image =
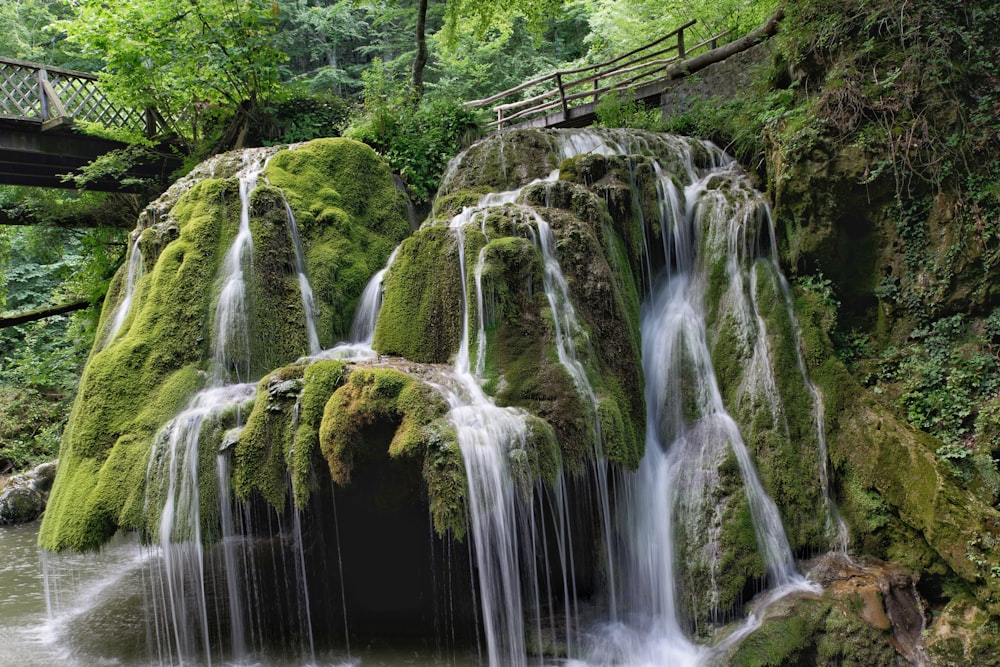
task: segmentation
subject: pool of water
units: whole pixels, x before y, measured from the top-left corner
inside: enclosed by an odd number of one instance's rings
[[[180,661],[156,645],[155,634],[149,629],[150,571],[156,556],[150,549],[139,546],[134,539],[117,536],[97,554],[47,554],[37,548],[38,522],[21,526],[0,527],[0,665],[7,667],[98,667],[102,666],[141,667],[175,664],[201,666],[188,660]],[[483,663],[477,657],[463,652],[364,645],[347,650],[303,656],[272,655],[252,656],[237,663],[214,660],[210,664],[225,667],[477,667]]]

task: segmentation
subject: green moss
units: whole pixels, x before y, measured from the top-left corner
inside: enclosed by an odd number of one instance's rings
[[[373,347],[383,354],[399,355],[415,361],[445,363],[458,348],[462,335],[462,288],[455,234],[448,227],[429,227],[421,230],[401,244],[396,258],[385,277],[383,302],[375,331]]]
[[[826,504],[820,476],[821,461],[813,396],[800,367],[796,323],[792,321],[786,296],[780,288],[774,265],[770,261],[759,260],[754,265],[757,289],[754,301],[758,313],[765,323],[767,334],[767,348],[773,370],[777,407],[767,399],[754,406],[746,436],[765,487],[780,509],[791,546],[797,552],[818,552],[828,547],[825,513],[814,511]]]
[[[722,557],[717,570],[725,576],[718,582],[718,608],[725,612],[740,612],[740,607],[745,601],[744,594],[754,581],[762,581],[766,575],[766,566],[760,554],[750,508],[744,494],[732,498],[722,518],[722,529],[719,540]]]
[[[441,187],[437,196],[442,197],[458,191],[481,188],[494,192],[511,190],[547,175],[558,166],[552,152],[553,140],[550,132],[533,130],[512,130],[496,134],[474,145],[461,156],[459,167]]]
[[[260,377],[288,361],[309,353],[306,321],[296,267],[295,249],[289,230],[289,225],[282,192],[273,187],[259,186],[251,197],[252,211],[250,225],[253,241],[252,271],[248,272],[247,300],[250,306],[250,329],[253,333],[249,358],[251,362],[251,377]]]
[[[204,325],[208,321],[211,292],[204,287],[211,284],[225,248],[228,226],[222,224],[238,210],[233,183],[206,180],[192,188],[174,207],[173,216],[180,229],[179,237],[162,250],[154,268],[139,283],[130,328],[109,345],[92,356],[85,369],[63,441],[60,469],[40,535],[40,542],[46,549],[95,549],[117,529],[122,507],[134,507],[138,501],[122,497],[123,489],[137,490],[144,487],[126,485],[126,467],[143,466],[155,432],[185,404],[203,380],[195,371],[208,353]],[[111,456],[119,442],[130,451]],[[134,520],[134,509],[127,515]]]
[[[319,430],[326,404],[332,394],[345,380],[345,366],[343,362],[335,361],[319,361],[305,368],[304,375],[304,386],[299,403],[299,426],[295,432],[293,444],[290,450],[286,452],[286,464],[290,470],[295,504],[300,509],[305,507],[309,497],[318,484],[315,474],[318,462],[322,460],[319,439]]]
[[[529,416],[527,420],[527,434],[523,448],[517,447],[511,449],[508,453],[511,475],[515,484],[522,496],[527,501],[532,497],[536,481],[541,481],[553,487],[558,477],[561,459],[559,445],[555,433],[550,425],[542,419]]]
[[[318,310],[317,328],[321,344],[326,348],[347,337],[359,297],[370,277],[383,266],[392,250],[410,231],[405,211],[405,196],[396,189],[387,165],[366,145],[347,139],[320,139],[277,154],[268,162],[264,175],[271,185],[281,189],[293,210],[305,248],[307,273],[312,284]],[[280,306],[295,309],[290,299]]]
[[[742,641],[730,659],[728,664],[734,667],[793,667],[816,664],[816,637],[830,608],[829,603],[818,603],[810,605],[799,605],[798,613],[789,613],[783,616],[769,619],[764,625]]]
[[[744,639],[729,656],[728,665],[743,667],[787,667],[812,666],[891,667],[897,664],[897,654],[893,647],[891,634],[874,627],[863,620],[849,600],[822,598],[801,597],[782,600],[767,611],[761,627]]]
[[[467,479],[459,444],[453,426],[443,417],[431,422],[424,430],[426,437],[423,474],[428,490],[429,506],[436,532],[442,536],[449,532],[457,539],[464,539],[467,523],[467,503],[466,499]]]
[[[463,208],[476,205],[484,194],[488,194],[489,191],[485,186],[461,190],[444,196],[434,198],[432,215],[435,217],[448,217],[453,216],[461,212]]]
[[[951,600],[945,608],[937,611],[934,621],[925,633],[927,653],[936,665],[943,667],[961,667],[967,665],[974,665],[986,667],[997,667],[1000,663],[1000,625],[995,615],[991,615],[980,608],[975,600],[966,595],[960,595]]]
[[[257,398],[244,426],[240,432],[234,453],[233,488],[239,498],[249,500],[253,491],[259,492],[264,499],[279,511],[283,509],[286,501],[289,477],[286,472],[286,454],[292,447],[295,434],[293,416],[303,385],[301,378],[283,379],[278,372],[264,378],[258,383]],[[302,372],[301,367],[297,367],[298,372]]]
[[[464,536],[466,519],[466,481],[464,465],[454,429],[445,417],[447,407],[441,395],[421,381],[396,370],[385,368],[357,369],[351,371],[346,383],[335,391],[326,404],[319,432],[320,445],[334,481],[342,485],[350,483],[355,457],[373,456],[372,445],[390,439],[386,454],[393,458],[422,459],[422,471],[427,488],[429,505],[436,531],[442,535],[448,531],[460,539]],[[544,449],[533,443],[538,452],[539,466],[551,466],[545,459]]]

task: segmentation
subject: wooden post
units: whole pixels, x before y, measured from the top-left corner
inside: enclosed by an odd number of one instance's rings
[[[145,135],[147,138],[151,138],[156,135],[158,124],[154,110],[150,108],[146,108],[144,111]]]
[[[503,124],[504,108],[499,108],[496,110],[497,114],[497,131],[501,131],[503,128]]]
[[[46,91],[47,73],[45,69],[40,68],[37,75],[38,83],[38,92],[40,103],[40,108],[41,120],[44,122],[50,118],[49,106]]]
[[[679,59],[683,59],[685,56],[685,51],[684,32],[683,28],[678,30],[677,40],[678,38],[678,55]]]
[[[598,92],[599,88],[599,79],[595,78],[593,85],[594,93],[593,98],[593,102],[596,106],[599,96]]]
[[[563,113],[563,121],[568,120],[568,105],[566,99],[561,72],[557,72],[555,76],[559,91],[561,105]]]

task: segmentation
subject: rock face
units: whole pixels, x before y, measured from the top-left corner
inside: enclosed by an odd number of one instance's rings
[[[371,637],[404,626],[420,637],[434,633],[444,608],[460,634],[475,635],[477,623],[513,623],[497,655],[522,656],[525,619],[566,612],[581,599],[611,606],[649,597],[649,586],[629,582],[636,558],[634,506],[648,446],[693,448],[683,475],[661,511],[676,518],[667,549],[677,560],[667,568],[680,644],[713,637],[762,587],[795,582],[794,562],[837,546],[839,500],[861,553],[879,511],[892,514],[888,551],[913,574],[924,566],[989,598],[997,586],[980,578],[1000,523],[996,511],[966,495],[933,456],[932,445],[861,391],[832,352],[821,307],[785,283],[767,207],[720,151],[705,143],[651,134],[508,132],[474,146],[454,163],[428,220],[412,234],[389,170],[368,148],[347,140],[321,140],[295,147],[221,156],[201,166],[142,214],[134,237],[145,271],[116,277],[63,443],[60,468],[39,540],[46,549],[96,549],[119,529],[163,545],[201,543],[210,558],[224,563],[235,534],[256,540],[242,557],[274,560],[294,524],[302,571],[315,568],[316,619],[339,630],[350,618]],[[832,598],[800,596],[769,612],[759,633],[731,655],[734,664],[799,664],[816,654],[838,663],[893,664],[893,643],[917,642],[909,573],[872,579],[855,592],[835,592],[846,576],[827,576]],[[690,327],[663,387],[672,408],[652,418],[640,323],[664,273],[690,286]],[[373,331],[352,334],[352,319],[370,278],[388,262],[370,294],[382,294]],[[498,441],[502,484],[487,488],[472,461]],[[471,532],[469,551],[518,543],[523,555],[458,558]],[[495,573],[506,599],[498,604],[468,582]],[[577,618],[562,632],[534,639],[555,652],[573,643]],[[928,649],[973,656],[981,648],[971,639],[956,647],[946,635]],[[332,578],[326,539],[339,534],[337,560],[355,569]],[[284,592],[269,581],[253,585],[278,606]],[[871,488],[889,505],[864,509]],[[779,641],[784,662],[764,662]],[[111,314],[130,303],[118,330]],[[490,606],[506,607],[508,616],[493,618]],[[776,517],[765,535],[761,513]]]
[[[11,476],[0,490],[0,524],[15,524],[28,522],[40,517],[45,508],[56,472],[57,461],[42,464],[27,472]]]

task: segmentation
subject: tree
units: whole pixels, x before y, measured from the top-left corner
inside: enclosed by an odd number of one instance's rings
[[[238,112],[231,129],[237,146],[246,128],[268,101],[280,93],[280,65],[287,57],[274,45],[279,6],[267,0],[125,0],[111,4],[101,0],[82,0],[74,17],[58,24],[85,53],[104,61],[101,77],[103,90],[117,102],[135,108],[155,108],[177,135],[193,144],[203,139],[214,110],[221,106]]]
[[[445,12],[444,43],[449,46],[454,45],[459,26],[463,23],[471,24],[477,35],[482,36],[491,28],[496,28],[505,33],[509,31],[515,18],[524,18],[535,34],[541,34],[546,20],[556,15],[565,0],[511,0],[501,3],[484,0],[445,0],[446,8]],[[415,35],[416,51],[412,68],[411,85],[415,98],[419,99],[423,93],[423,73],[428,61],[426,37],[427,0],[418,0]]]

